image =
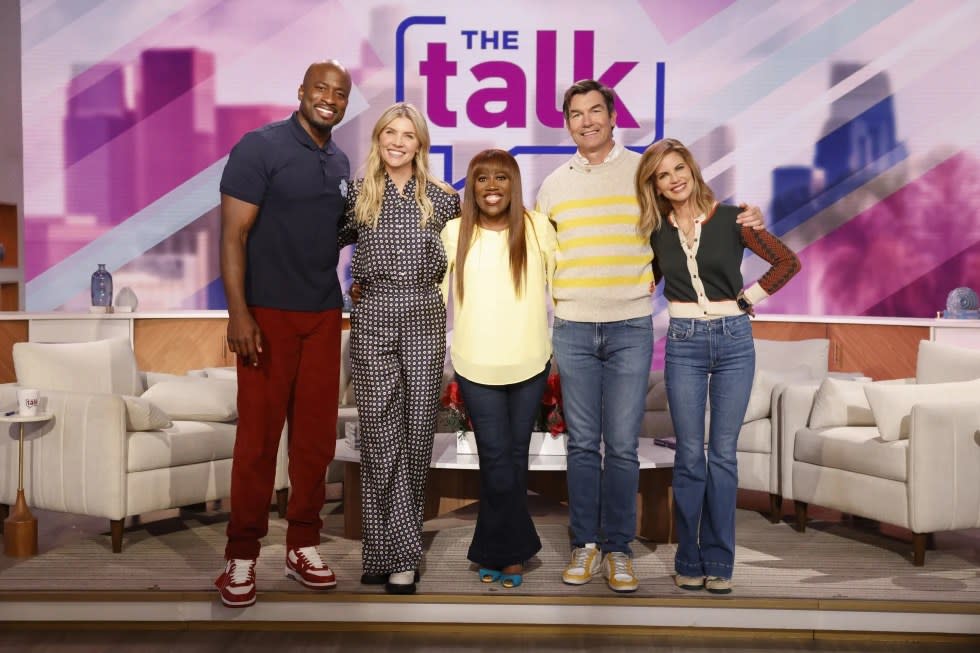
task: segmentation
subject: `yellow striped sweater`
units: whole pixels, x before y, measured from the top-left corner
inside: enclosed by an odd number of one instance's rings
[[[649,286],[653,278],[651,249],[648,241],[638,235],[639,207],[635,192],[634,179],[640,156],[628,149],[608,162],[586,166],[575,157],[551,173],[542,183],[537,200],[537,210],[546,214],[556,227],[558,240],[553,295],[556,318],[582,322],[610,322],[652,315],[652,306]]]

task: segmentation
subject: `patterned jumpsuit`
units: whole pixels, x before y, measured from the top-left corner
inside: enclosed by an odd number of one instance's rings
[[[347,222],[340,235],[340,246],[357,242],[352,262],[352,278],[361,286],[361,296],[351,316],[351,350],[353,383],[361,430],[362,527],[363,573],[380,574],[417,570],[421,561],[424,496],[431,455],[445,355],[446,312],[439,287],[448,263],[439,235],[446,221],[459,215],[459,198],[430,183],[425,190],[435,210],[425,227],[419,227],[421,216],[414,197],[415,178],[408,181],[401,195],[386,174],[382,206],[376,229],[356,223],[353,214],[361,183],[356,183],[348,199]]]

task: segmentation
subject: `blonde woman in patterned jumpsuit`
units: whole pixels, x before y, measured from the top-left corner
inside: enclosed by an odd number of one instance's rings
[[[357,242],[350,271],[361,292],[351,319],[352,376],[361,432],[362,527],[363,565],[362,584],[383,584],[390,594],[414,594],[421,560],[424,495],[430,461],[445,354],[446,312],[439,286],[448,265],[439,234],[447,220],[459,216],[460,202],[454,189],[429,176],[428,156],[430,140],[425,118],[412,104],[398,103],[385,110],[374,127],[364,178],[356,181],[348,198],[346,222],[340,234],[340,246]]]

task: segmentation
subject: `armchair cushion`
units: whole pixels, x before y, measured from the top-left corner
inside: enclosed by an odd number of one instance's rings
[[[980,378],[972,381],[945,383],[901,385],[882,385],[868,384],[864,389],[881,436],[887,442],[909,437],[912,407],[916,404],[928,401],[935,402],[953,402],[976,403],[980,394]]]
[[[930,384],[948,382],[965,381],[980,378],[980,350],[959,347],[927,341],[920,341],[918,350],[916,372],[916,382],[920,384]]]
[[[166,469],[215,461],[231,459],[234,446],[236,428],[234,424],[192,421],[174,421],[170,427],[160,430],[138,432],[129,434],[127,441],[126,472],[131,473],[159,469]]]
[[[808,463],[818,467],[838,469],[877,478],[885,478],[905,483],[907,476],[908,440],[886,442],[881,438],[878,429],[871,427],[835,427],[820,430],[804,429],[796,433],[794,454],[797,461]]]
[[[213,422],[225,422],[237,419],[237,383],[232,381],[207,378],[186,377],[180,380],[171,380],[156,382],[141,397],[159,406],[173,420],[197,420]]]
[[[842,380],[828,377],[824,379],[816,393],[809,423],[810,427],[815,429],[839,426],[875,426],[875,420],[864,389],[867,384],[859,381]]]
[[[168,415],[156,405],[146,399],[129,395],[123,395],[126,411],[126,428],[128,432],[148,431],[162,429],[170,427],[172,423]]]
[[[773,391],[778,384],[783,383],[805,381],[811,379],[811,368],[803,365],[792,368],[775,370],[763,369],[757,365],[750,396],[743,423],[747,423],[756,420],[770,417],[771,413]]]
[[[51,343],[19,342],[12,347],[17,382],[26,387],[73,392],[91,392],[137,396],[143,394],[144,389],[130,342],[126,337],[77,343]]]

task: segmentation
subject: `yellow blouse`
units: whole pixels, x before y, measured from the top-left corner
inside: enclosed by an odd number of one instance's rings
[[[495,231],[478,228],[467,256],[463,282],[465,289],[462,305],[453,298],[454,327],[451,343],[451,355],[454,369],[467,380],[489,385],[503,385],[523,381],[542,371],[552,352],[548,327],[547,292],[554,274],[557,239],[555,230],[544,214],[529,211],[526,232],[528,260],[523,294],[516,294],[510,268],[508,242],[509,230]],[[442,283],[443,296],[448,306],[450,292],[454,286],[455,261],[461,220],[455,219],[448,221],[441,234],[449,265]]]

